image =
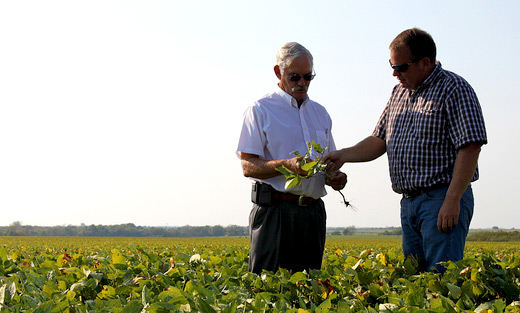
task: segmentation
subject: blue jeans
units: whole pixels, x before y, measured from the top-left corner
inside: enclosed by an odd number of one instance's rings
[[[401,218],[403,246],[403,252],[405,257],[413,256],[417,258],[421,265],[421,270],[436,271],[444,272],[446,268],[436,263],[447,261],[451,261],[455,262],[463,258],[466,237],[468,233],[469,227],[473,215],[474,201],[471,185],[469,186],[463,195],[460,201],[460,211],[458,223],[451,231],[444,233],[438,231],[437,224],[438,214],[445,198],[448,187],[444,187],[409,198],[402,198],[401,203]]]

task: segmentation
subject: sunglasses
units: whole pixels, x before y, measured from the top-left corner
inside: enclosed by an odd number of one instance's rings
[[[416,62],[417,61],[414,61],[402,64],[394,65],[393,66],[390,59],[389,62],[392,69],[396,70],[398,72],[402,73],[407,71],[410,65]]]
[[[296,74],[288,75],[290,81],[294,82],[298,82],[301,80],[302,76],[305,81],[309,81],[313,80],[316,75],[312,73],[307,73],[309,74],[304,74],[303,76]]]

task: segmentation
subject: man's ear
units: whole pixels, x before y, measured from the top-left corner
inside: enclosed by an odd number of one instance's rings
[[[279,80],[281,80],[281,71],[279,65],[275,65],[274,68],[275,75],[276,75]]]
[[[422,68],[429,70],[431,66],[431,62],[429,58],[427,57],[423,57],[423,58],[418,61],[418,62]]]

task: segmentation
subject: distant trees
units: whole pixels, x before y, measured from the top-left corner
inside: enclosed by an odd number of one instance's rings
[[[210,237],[233,236],[248,236],[248,227],[242,226],[232,225],[224,227],[220,225],[212,226],[193,226],[171,227],[153,227],[137,226],[131,223],[115,225],[88,225],[82,224],[79,226],[66,225],[68,226],[55,226],[51,227],[23,225],[19,221],[11,223],[9,226],[0,226],[0,236],[79,236],[102,237]]]
[[[402,228],[400,227],[398,228],[393,228],[389,230],[385,230],[382,234],[383,235],[402,235]]]
[[[513,231],[491,230],[493,231],[479,231],[471,232],[467,237],[467,241],[486,241],[501,242],[516,241],[520,241],[520,231],[511,230]]]
[[[19,236],[23,234],[23,231],[21,223],[22,222],[16,221],[12,223],[7,227],[6,234],[9,236]]]
[[[348,226],[350,227],[346,227],[343,231],[343,235],[354,235],[356,229],[355,226]]]

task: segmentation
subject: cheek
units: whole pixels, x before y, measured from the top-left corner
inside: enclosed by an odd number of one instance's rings
[[[290,81],[284,80],[283,79],[282,84],[284,88],[283,88],[286,92],[290,92],[292,87],[293,87],[293,86]]]

